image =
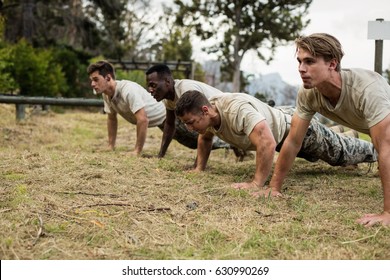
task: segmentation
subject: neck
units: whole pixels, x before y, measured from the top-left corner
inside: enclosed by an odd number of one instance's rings
[[[114,96],[116,87],[116,82],[117,81],[113,80],[108,84],[107,90],[104,93],[111,98]]]
[[[209,110],[210,119],[210,123],[215,129],[219,129],[219,128],[221,124],[221,120],[220,115],[215,105],[212,105],[210,109]]]
[[[332,75],[329,80],[325,81],[317,86],[317,88],[322,95],[327,99],[329,100],[330,104],[334,107],[335,107],[341,95],[342,83],[341,78],[341,74],[337,71],[336,74]]]

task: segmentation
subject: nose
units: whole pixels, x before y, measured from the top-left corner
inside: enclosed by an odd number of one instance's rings
[[[299,63],[298,70],[300,72],[306,72],[306,68],[304,64],[303,63]]]

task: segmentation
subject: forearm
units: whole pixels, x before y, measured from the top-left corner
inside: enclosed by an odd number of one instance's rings
[[[116,147],[115,146],[117,134],[117,130],[118,124],[117,119],[108,117],[107,122],[108,140],[108,145],[112,148]]]
[[[206,167],[207,163],[212,147],[212,138],[204,138],[200,135],[199,134],[198,139],[197,156],[196,167],[195,169],[199,171],[204,171]]]
[[[282,151],[281,152],[276,163],[273,175],[270,182],[269,187],[273,189],[274,191],[281,192],[282,186],[284,181],[287,176],[288,173],[292,166],[296,156],[300,148],[299,146],[296,146],[287,142],[286,141],[283,145]]]
[[[258,150],[256,152],[256,170],[253,181],[258,187],[262,187],[264,186],[269,175],[272,169],[274,154],[275,156],[275,150],[274,146],[271,145],[264,149]]]
[[[137,122],[137,135],[136,144],[134,150],[138,156],[142,151],[146,140],[148,125],[148,120],[146,119],[146,120]]]
[[[173,138],[173,136],[175,132],[175,126],[173,125],[174,126],[169,125],[166,123],[164,127],[162,140],[160,150],[158,157],[164,157],[169,146]]]
[[[380,176],[383,190],[384,204],[384,211],[390,214],[390,171],[389,173],[390,167],[390,146],[389,148],[386,146],[381,149],[378,159],[379,169]]]

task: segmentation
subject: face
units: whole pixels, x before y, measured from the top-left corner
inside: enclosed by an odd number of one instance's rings
[[[147,90],[158,102],[166,98],[168,98],[169,90],[169,83],[167,79],[162,79],[159,77],[157,72],[154,72],[146,76]]]
[[[207,113],[203,112],[195,114],[193,113],[185,113],[182,117],[178,117],[186,126],[189,131],[195,131],[199,133],[200,134],[204,134],[209,126],[209,123],[207,117]]]
[[[98,71],[94,71],[89,77],[91,82],[91,86],[95,91],[97,94],[101,94],[105,92],[107,90],[108,86],[108,80],[101,75],[100,75]],[[109,77],[108,78],[109,80]]]
[[[297,58],[299,65],[298,69],[303,83],[304,88],[308,89],[316,87],[322,83],[328,81],[331,76],[331,70],[335,70],[335,66],[337,66],[334,60],[327,62],[321,57],[316,57],[312,55],[307,51],[303,49],[298,49],[297,54]]]

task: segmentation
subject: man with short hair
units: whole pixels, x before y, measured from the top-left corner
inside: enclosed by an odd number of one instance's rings
[[[199,91],[194,90],[185,92],[176,103],[176,115],[188,128],[199,133],[197,155],[196,171],[204,171],[210,154],[212,137],[216,135],[226,142],[244,150],[256,151],[256,171],[252,181],[233,184],[235,188],[259,191],[259,187],[263,187],[270,173],[272,168],[275,151],[279,151],[287,134],[289,134],[291,117],[294,110],[290,107],[282,108],[274,108],[254,97],[243,93],[225,94],[213,97],[209,99]],[[299,156],[311,162],[321,159],[333,166],[341,166],[352,165],[364,162],[376,162],[376,153],[371,143],[360,139],[343,136],[315,120],[312,120],[308,131],[305,136],[299,152]]]
[[[102,94],[104,102],[104,110],[107,114],[108,145],[110,149],[114,149],[116,140],[118,123],[117,114],[121,115],[124,119],[136,126],[136,142],[132,154],[137,156],[141,155],[146,139],[148,127],[158,127],[163,131],[164,123],[166,118],[164,105],[158,102],[141,86],[134,82],[126,80],[116,80],[115,75],[115,70],[112,64],[106,61],[99,61],[90,65],[87,70],[91,82],[91,86],[96,93]],[[197,146],[197,134],[188,132],[182,123],[176,122],[177,126],[173,138],[188,148],[195,149]],[[223,145],[218,146],[223,148]]]
[[[384,198],[383,212],[378,214],[368,214],[357,220],[361,225],[370,226],[379,223],[383,225],[390,225],[390,87],[387,81],[379,74],[365,69],[341,69],[341,60],[344,54],[340,43],[334,36],[324,33],[316,33],[309,36],[304,36],[296,39],[296,54],[299,66],[299,71],[303,84],[298,93],[297,100],[297,109],[292,119],[292,127],[278,158],[272,178],[268,189],[260,191],[262,195],[280,196],[283,182],[292,166],[295,158],[305,137],[310,121],[317,112],[338,123],[363,133],[369,134],[375,148],[378,153],[378,163]]]
[[[164,64],[158,64],[149,68],[146,72],[146,78],[147,88],[150,93],[158,102],[162,101],[166,108],[166,121],[164,125],[162,140],[158,157],[162,157],[165,155],[171,141],[175,132],[175,123],[179,120],[177,120],[174,112],[177,101],[183,93],[189,90],[197,90],[205,94],[209,98],[213,96],[222,95],[221,91],[213,87],[202,82],[188,79],[183,79],[181,80],[173,78],[170,68]],[[223,146],[226,147],[230,147],[225,143],[216,137],[213,140],[213,149]],[[238,151],[234,150],[237,156]],[[195,132],[187,132],[191,134]]]

